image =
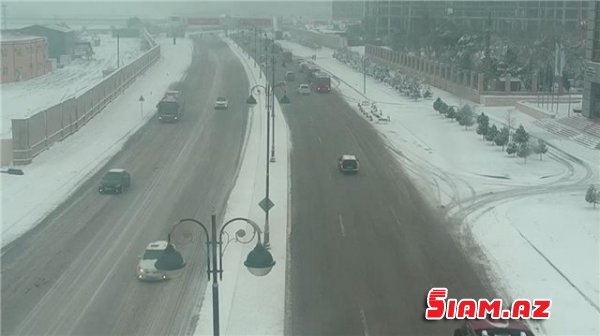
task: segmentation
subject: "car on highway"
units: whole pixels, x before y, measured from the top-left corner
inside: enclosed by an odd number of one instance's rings
[[[494,320],[486,319],[484,320],[467,320],[462,327],[454,331],[454,336],[534,336],[533,332],[530,329],[525,323],[519,320]]]
[[[289,72],[286,72],[285,76],[285,80],[288,81],[295,81],[295,73],[291,71],[287,71]]]
[[[228,107],[228,102],[226,98],[224,97],[218,97],[216,100],[215,105],[215,109],[227,109]]]
[[[305,95],[309,95],[311,92],[310,86],[307,84],[300,84],[297,90],[299,94]]]
[[[124,169],[111,169],[105,173],[101,179],[98,189],[99,193],[105,193],[109,192],[114,193],[122,193],[126,191],[130,188],[131,180],[130,174]]]
[[[341,155],[338,159],[338,166],[339,170],[343,173],[357,173],[359,170],[359,160],[357,159],[355,155],[347,154],[345,155]]]
[[[142,256],[140,257],[137,268],[137,279],[145,281],[156,281],[165,280],[169,278],[166,272],[160,271],[156,268],[156,263],[161,256],[165,251],[169,245],[167,241],[160,240],[148,244]]]

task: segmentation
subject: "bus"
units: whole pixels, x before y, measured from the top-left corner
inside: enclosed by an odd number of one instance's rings
[[[329,75],[323,72],[316,72],[311,75],[310,82],[312,87],[315,92],[322,93],[329,93],[331,90],[331,79]]]

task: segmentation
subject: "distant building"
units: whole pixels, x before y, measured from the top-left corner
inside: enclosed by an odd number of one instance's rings
[[[435,1],[400,1],[364,0],[366,27],[377,38],[383,38],[395,32],[406,34],[419,31],[425,23],[436,24],[445,21],[457,22],[469,27],[482,30],[490,13],[492,17],[492,32],[517,32],[538,33],[550,30],[573,31],[580,31],[593,1],[578,0],[574,1],[476,1],[453,1],[449,0]]]
[[[360,23],[364,16],[365,5],[365,1],[332,1],[332,20],[336,21],[349,22],[353,22]]]
[[[600,118],[600,3],[596,1],[592,4],[589,12],[588,39],[586,54],[587,64],[584,81],[584,89],[582,107],[582,113],[586,116],[592,118]]]
[[[1,62],[2,70],[0,78],[0,83],[4,83],[25,80],[43,75],[51,71],[51,64],[48,58],[48,44],[45,37],[34,36],[30,36],[19,34],[2,32],[0,40]]]
[[[60,59],[60,55],[70,55],[73,53],[75,42],[75,32],[67,26],[53,24],[51,25],[35,25],[29,26],[19,29],[19,31],[25,34],[37,36],[42,36],[46,38],[48,42],[48,53],[50,58]]]

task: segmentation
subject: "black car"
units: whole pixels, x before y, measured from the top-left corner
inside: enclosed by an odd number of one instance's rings
[[[339,170],[343,173],[358,173],[359,169],[359,162],[355,155],[343,155],[338,158],[338,166]]]
[[[122,193],[128,190],[130,186],[130,174],[123,169],[112,169],[105,173],[101,180],[98,190],[101,193],[109,192],[114,193]]]

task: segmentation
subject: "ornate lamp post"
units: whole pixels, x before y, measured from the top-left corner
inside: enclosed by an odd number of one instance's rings
[[[243,221],[250,225],[253,229],[253,234],[249,241],[241,241],[239,238],[245,237],[246,233],[244,229],[238,230],[235,235],[235,241],[242,243],[250,243],[256,234],[258,238],[256,246],[248,255],[244,264],[253,275],[258,276],[268,275],[275,263],[271,254],[261,243],[261,231],[259,226],[253,221],[249,219],[240,217],[231,219],[223,224],[217,234],[216,216],[212,214],[211,218],[210,235],[207,226],[195,219],[190,218],[182,219],[174,226],[169,234],[168,238],[169,246],[172,238],[177,243],[183,245],[190,242],[192,236],[182,224],[188,222],[194,223],[200,226],[205,235],[209,253],[207,253],[207,271],[208,279],[212,281],[213,319],[213,334],[216,336],[220,335],[219,316],[219,304],[218,279],[222,280],[223,234],[226,227],[233,222]],[[183,259],[177,256],[178,252],[173,249],[168,253],[165,253],[155,264],[156,268],[160,270],[168,270],[169,264],[178,265],[177,261]],[[164,261],[168,259],[171,261]]]

